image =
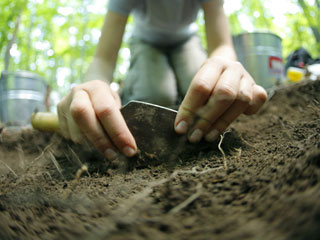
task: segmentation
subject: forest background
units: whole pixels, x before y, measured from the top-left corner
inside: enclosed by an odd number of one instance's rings
[[[56,101],[68,91],[73,84],[80,83],[87,68],[94,54],[96,46],[100,36],[100,32],[106,11],[107,0],[0,0],[0,71],[5,70],[13,71],[25,70],[37,73],[42,76],[53,91]],[[224,6],[230,22],[232,34],[236,35],[243,32],[262,31],[268,31],[276,34],[282,38],[283,54],[284,60],[292,52],[300,47],[306,48],[314,58],[319,57],[320,53],[320,0],[225,0]],[[114,81],[119,82],[123,80],[129,64],[130,52],[128,48],[128,41],[133,22],[130,17],[122,47],[119,53],[117,68],[114,77]],[[205,39],[203,14],[201,12],[197,20],[200,36]]]

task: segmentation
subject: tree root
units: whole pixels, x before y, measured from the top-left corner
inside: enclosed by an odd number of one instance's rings
[[[203,183],[198,183],[196,187],[196,192],[184,201],[170,210],[169,213],[170,214],[175,214],[182,210],[182,209],[186,207],[193,202],[198,198],[199,198],[203,191],[202,184]]]
[[[74,181],[73,179],[71,190],[70,188],[68,192],[67,190],[67,197],[65,198],[70,199],[74,190],[79,183],[81,177],[83,173],[87,173],[90,178],[90,174],[89,174],[87,165],[82,165],[81,168],[78,169],[75,176]]]
[[[240,138],[243,143],[245,143],[245,145],[253,149],[257,148],[252,144],[248,142],[248,141],[244,139],[242,135],[240,133]]]
[[[220,142],[219,140],[218,148],[221,153],[223,157],[223,161],[225,170],[227,171],[228,169],[227,163],[226,156],[223,149],[222,149],[221,145],[223,140],[226,133],[230,132],[231,131],[228,131],[224,132],[224,133],[220,135]]]
[[[242,148],[238,148],[237,150],[236,148],[237,156],[237,161],[240,162],[242,153]]]
[[[39,156],[34,159],[34,161],[36,161],[43,157],[45,153],[50,152],[48,151],[52,151],[50,150],[55,148],[53,147],[61,142],[61,139],[58,138],[57,135],[54,135],[52,139],[50,144],[45,147],[42,151]]]
[[[55,166],[62,178],[64,179],[64,177],[62,173],[62,170],[59,164],[51,151],[48,151],[49,156],[51,160]]]
[[[1,160],[0,161],[17,179],[18,177],[18,176],[13,169],[9,167],[6,163]]]

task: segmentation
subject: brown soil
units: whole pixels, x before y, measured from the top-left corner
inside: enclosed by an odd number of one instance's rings
[[[140,155],[133,159],[121,159],[117,162],[109,163],[96,152],[69,143],[55,135],[46,134],[27,129],[20,130],[9,128],[2,129],[0,139],[0,239],[255,239],[320,239],[320,81],[307,81],[277,90],[258,115],[250,117],[243,116],[232,125],[232,131],[225,134],[220,151],[217,146],[219,141],[211,145],[204,144],[198,145],[196,149],[188,147],[168,160],[164,159],[155,163],[151,156]],[[82,165],[88,165],[88,172]]]

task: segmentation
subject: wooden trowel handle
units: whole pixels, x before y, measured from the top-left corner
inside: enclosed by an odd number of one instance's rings
[[[34,129],[47,132],[58,132],[59,128],[59,122],[57,114],[49,112],[34,112],[31,117],[31,123]]]

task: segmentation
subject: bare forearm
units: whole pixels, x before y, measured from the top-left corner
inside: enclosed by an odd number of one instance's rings
[[[113,72],[114,72],[115,64],[113,64],[101,58],[97,57],[95,57],[92,61],[88,69],[84,79],[87,83],[87,81],[98,80],[104,81],[108,83],[112,82]]]
[[[223,1],[218,0],[216,1],[210,1],[204,4],[203,7],[205,15],[206,29],[206,33],[208,49],[208,56],[211,57],[221,56],[230,60],[236,60],[237,58],[233,46],[228,19],[224,12],[223,5]]]
[[[112,79],[117,60],[118,52],[120,48],[124,31],[126,26],[127,18],[111,11],[108,11],[102,31],[101,35],[94,58],[91,63],[85,77],[85,81],[97,80],[101,80],[110,83]]]
[[[211,57],[215,57],[219,56],[230,59],[231,60],[237,60],[237,57],[234,49],[232,45],[220,45],[220,46],[214,49],[209,56],[209,58]]]

